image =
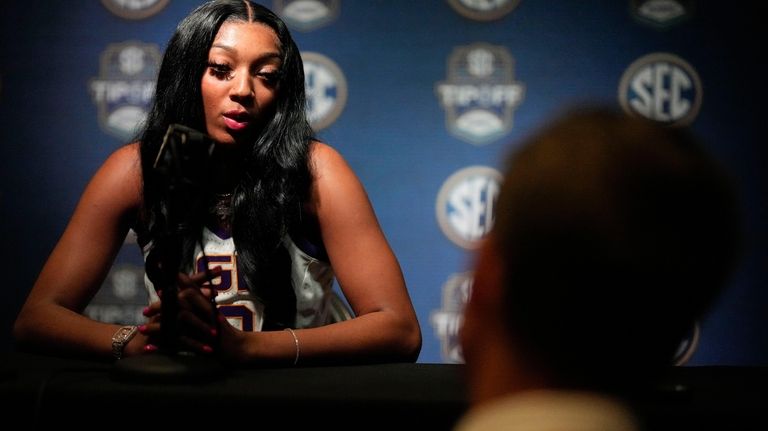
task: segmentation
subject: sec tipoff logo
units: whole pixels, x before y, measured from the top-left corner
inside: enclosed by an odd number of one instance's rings
[[[452,275],[442,287],[442,308],[431,313],[430,320],[437,336],[441,341],[441,356],[446,363],[462,363],[464,360],[459,339],[459,331],[463,321],[463,311],[469,297],[473,280],[471,271]]]
[[[672,126],[682,126],[691,123],[696,117],[700,109],[702,101],[702,86],[697,72],[686,62],[673,54],[665,53],[654,53],[642,57],[631,64],[624,73],[621,79],[618,96],[622,107],[627,113],[642,116]]]
[[[170,0],[101,0],[101,2],[109,11],[118,16],[127,19],[136,19],[134,20],[144,19],[153,16],[166,7]]]
[[[130,139],[138,126],[145,118],[155,91],[155,81],[161,58],[160,50],[157,45],[132,41],[109,45],[101,55],[99,77],[91,80],[90,85],[93,101],[97,105],[99,123],[104,131],[122,140]]]
[[[303,52],[301,55],[303,59],[307,97],[307,111],[310,123],[315,130],[319,130],[328,127],[339,117],[346,103],[347,97],[347,85],[346,80],[340,68],[330,59],[320,54],[312,52]]]
[[[445,110],[447,127],[452,134],[472,144],[484,144],[499,138],[509,132],[513,125],[513,111],[523,100],[525,89],[521,83],[514,80],[514,60],[505,47],[480,43],[455,48],[448,61],[447,80],[437,83],[436,90],[440,103]]]
[[[286,22],[292,28],[302,31],[310,31],[326,25],[337,18],[340,7],[340,0],[275,0],[273,8]]]
[[[519,4],[520,0],[448,0],[448,4],[461,15],[473,20],[482,21],[488,21],[498,19],[511,12]]]
[[[493,168],[481,166],[470,166],[456,172],[445,181],[438,194],[436,206],[436,214],[439,225],[446,236],[457,245],[466,249],[474,249],[493,225],[494,207],[498,196],[502,175]]]
[[[680,22],[689,16],[693,7],[693,0],[633,0],[631,3],[631,9],[635,17],[642,22],[661,27],[667,27]]]

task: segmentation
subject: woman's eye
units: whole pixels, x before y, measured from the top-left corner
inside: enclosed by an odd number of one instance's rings
[[[209,63],[208,67],[210,71],[213,76],[219,79],[227,79],[231,78],[231,72],[232,72],[230,67],[224,64],[213,63]]]
[[[280,71],[263,71],[265,72],[260,72],[256,74],[259,77],[265,81],[269,84],[276,84],[279,80],[281,76],[281,75]]]

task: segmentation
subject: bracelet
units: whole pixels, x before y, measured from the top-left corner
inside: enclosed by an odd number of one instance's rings
[[[112,351],[114,359],[121,359],[126,344],[135,336],[138,331],[138,326],[123,326],[115,332],[112,338]]]
[[[284,330],[290,332],[293,337],[295,345],[296,351],[295,359],[294,360],[293,365],[296,366],[298,362],[300,354],[300,347],[298,338],[294,330],[290,328],[285,328]]]

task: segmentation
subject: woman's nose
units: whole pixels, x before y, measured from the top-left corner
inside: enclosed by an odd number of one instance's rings
[[[240,99],[249,98],[253,98],[255,94],[253,86],[253,82],[250,78],[247,73],[241,73],[233,79],[232,87],[230,93],[232,97]]]

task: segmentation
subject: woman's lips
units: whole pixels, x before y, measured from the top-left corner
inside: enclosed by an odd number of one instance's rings
[[[235,131],[239,131],[245,128],[249,125],[250,119],[247,115],[237,114],[230,114],[228,113],[223,116],[226,127],[231,130]]]

